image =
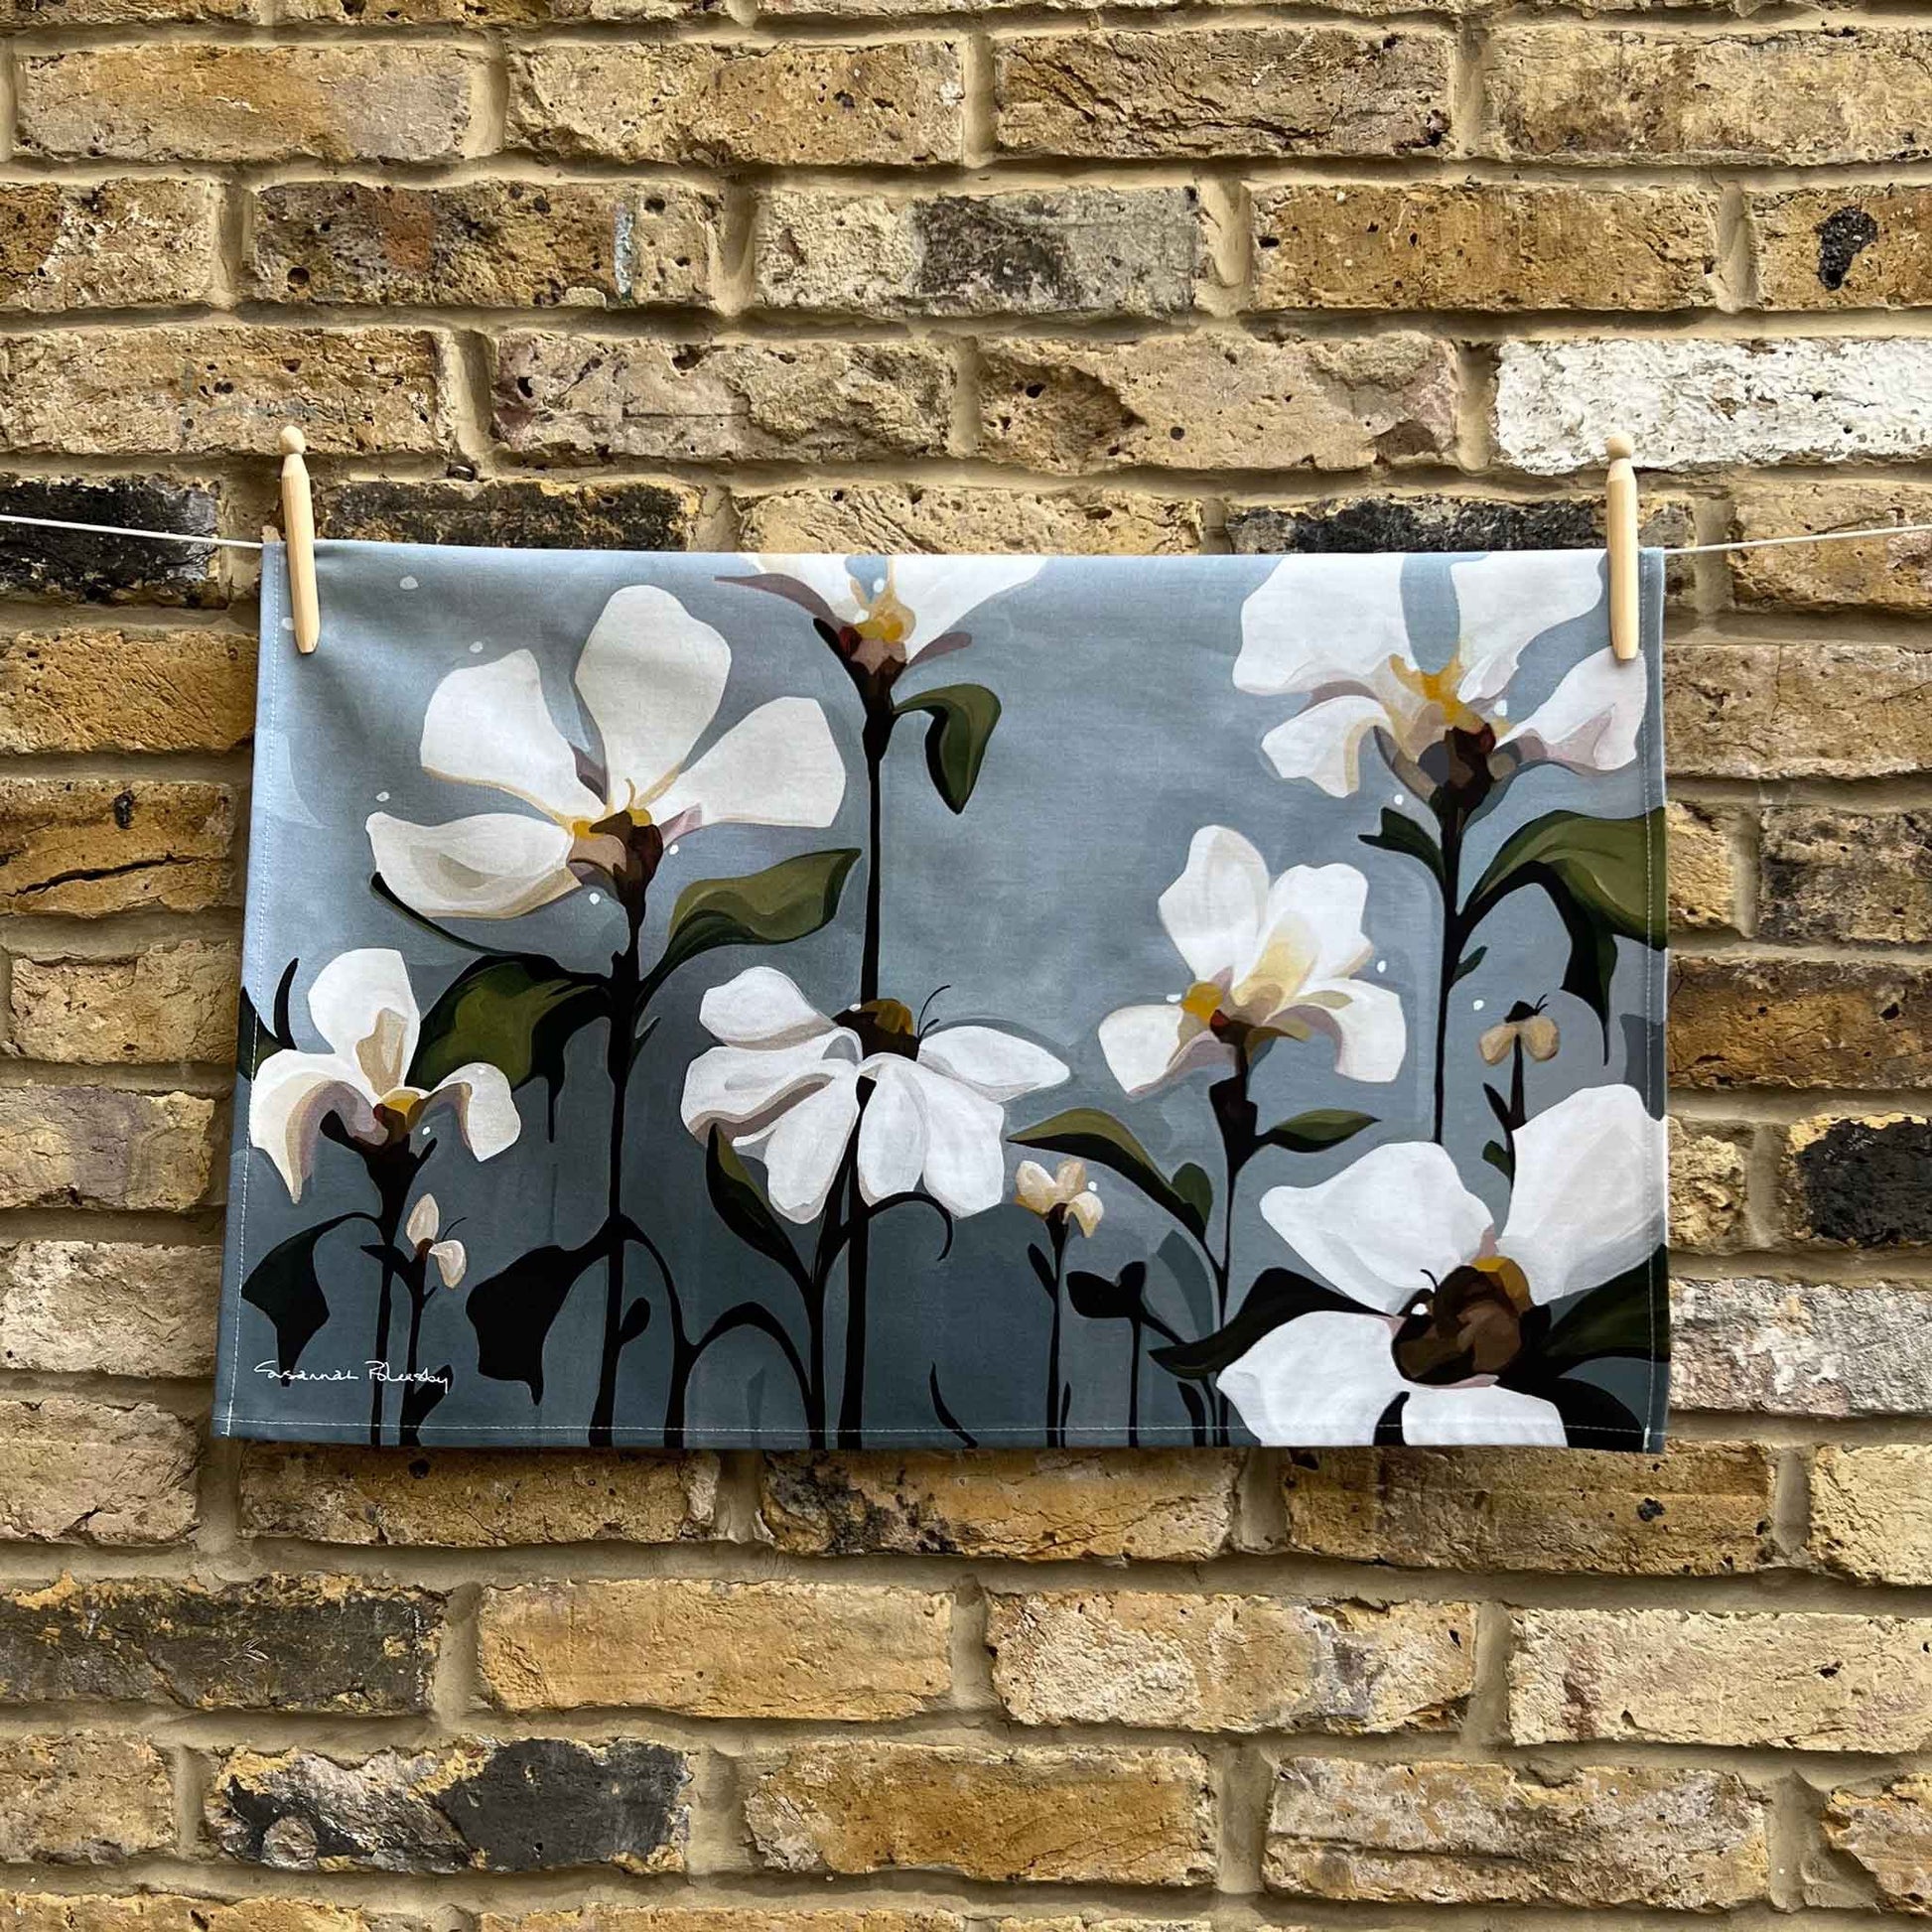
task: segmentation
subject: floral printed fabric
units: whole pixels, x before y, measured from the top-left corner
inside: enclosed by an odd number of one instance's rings
[[[278,558],[267,583],[217,1431],[234,1436],[405,1445],[1537,1444],[1655,1449],[1665,1414],[1662,786],[1657,686],[1662,559],[1646,554],[1643,659],[1610,655],[1600,553],[1163,559],[626,556],[323,544],[324,649],[303,660],[288,646]]]

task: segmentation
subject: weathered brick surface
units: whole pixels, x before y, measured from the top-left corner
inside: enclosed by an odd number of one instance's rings
[[[1932,696],[1918,652],[1877,644],[1731,645],[1699,643],[1676,647],[1667,654],[1665,717],[1668,762],[1679,775],[1725,777],[1875,777],[1925,769],[1932,741]]]
[[[1932,537],[1920,534],[1738,551],[1726,558],[1733,596],[1740,605],[1805,612],[1872,612],[1919,616],[1932,612]],[[1932,522],[1932,490],[1910,482],[1861,483],[1749,484],[1732,492],[1735,534],[1742,540]]]
[[[1667,808],[1670,914],[1672,925],[1704,930],[1730,928],[1737,922],[1736,840],[1734,815],[1673,801]]]
[[[564,1710],[582,1706],[637,1706],[704,1717],[881,1720],[909,1716],[932,1706],[950,1687],[951,1597],[935,1593],[865,1586],[715,1583],[641,1579],[520,1587],[486,1591],[480,1612],[480,1665],[483,1690],[491,1703],[511,1711]]]
[[[244,1452],[240,1481],[240,1520],[246,1533],[353,1545],[500,1548],[517,1544],[667,1543],[710,1534],[715,1527],[718,1469],[714,1456],[677,1457],[631,1452],[588,1458],[527,1450],[446,1450],[405,1456],[350,1449],[251,1447]]]
[[[147,1739],[78,1730],[0,1737],[0,1862],[98,1865],[172,1848],[174,1839],[173,1799],[167,1757]]]
[[[763,1466],[759,1515],[766,1535],[785,1551],[825,1555],[947,1553],[1035,1560],[1079,1558],[1199,1561],[1230,1548],[1237,1462],[1226,1455],[1169,1449],[1125,1458],[1103,1454],[993,1452],[966,1458],[938,1453],[766,1457]]]
[[[1787,941],[1920,943],[1932,938],[1932,814],[1852,812],[1815,807],[1781,807],[1763,813],[1759,850],[1759,932],[1766,938]]]
[[[307,1579],[288,1577],[219,1587],[141,1581],[59,1582],[48,1587],[0,1593],[0,1702],[173,1703],[192,1708],[382,1714],[422,1711],[428,1700],[440,1615],[439,1598],[421,1590],[367,1585],[341,1578]]]
[[[709,307],[718,268],[721,210],[715,195],[673,182],[633,185],[482,181],[428,189],[342,182],[301,182],[270,187],[256,198],[248,281],[250,292],[268,301],[468,306],[513,308],[654,306]]]
[[[511,56],[508,136],[511,143],[554,158],[646,162],[915,165],[958,161],[962,152],[964,99],[960,49],[951,42],[927,41],[849,46],[797,43],[763,49],[684,43],[555,45]]]
[[[1246,27],[1184,33],[1130,31],[1026,36],[994,43],[994,133],[1001,150],[1046,156],[1383,156],[1432,149],[1449,133],[1449,43],[1441,36],[1410,31],[1378,35],[1344,27]]]
[[[1529,27],[1506,29],[1492,37],[1485,78],[1485,146],[1499,155],[1607,163],[1654,158],[1721,164],[1759,161],[1786,168],[1813,163],[1905,160],[1932,154],[1932,37],[1921,31],[1846,30],[1698,35]]]
[[[37,1893],[20,1891],[0,1894],[0,1923],[11,1932],[368,1932],[370,1920],[354,1908],[268,1896],[231,1900],[163,1893]]]
[[[1670,1239],[1672,1247],[1692,1253],[1725,1253],[1743,1245],[1749,1237],[1747,1224],[1750,1149],[1749,1130],[1701,1130],[1674,1118],[1669,1123]]]
[[[1287,1460],[1283,1476],[1289,1550],[1309,1555],[1430,1568],[1716,1576],[1758,1569],[1774,1560],[1769,1534],[1774,1470],[1770,1452],[1750,1444],[1683,1443],[1658,1457],[1576,1449],[1352,1449],[1298,1452]]]
[[[0,1249],[0,1367],[21,1370],[182,1378],[205,1376],[212,1370],[220,1256],[218,1247],[174,1247],[126,1242],[29,1240]]]
[[[988,1637],[996,1695],[1007,1714],[1025,1725],[1116,1723],[1196,1730],[1299,1730],[1373,1731],[1443,1728],[1457,1721],[1473,1684],[1475,1622],[1468,1604],[1293,1603],[1267,1596],[1183,1596],[1129,1590],[993,1595],[989,1602]]]
[[[190,940],[121,958],[14,958],[9,989],[11,1051],[34,1059],[90,1065],[180,1062],[231,1063],[234,1049],[239,972],[238,951],[230,944]]]
[[[562,480],[469,482],[442,479],[418,482],[380,480],[320,484],[314,492],[319,525],[338,535],[373,541],[514,547],[672,550],[687,548],[702,501],[699,490],[676,483],[584,483]]]
[[[247,740],[253,729],[255,653],[252,640],[238,631],[177,628],[133,629],[76,626],[0,635],[0,753],[37,753],[228,751]]]
[[[269,455],[285,425],[297,424],[316,453],[426,453],[446,446],[452,434],[436,337],[425,331],[379,327],[342,333],[246,326],[0,336],[0,446],[11,451],[104,455]]]
[[[755,297],[766,307],[849,314],[1166,316],[1184,313],[1193,303],[1204,240],[1198,194],[1186,188],[1127,189],[1073,187],[1058,191],[901,197],[783,190],[762,198],[754,246]]]
[[[1924,1445],[1835,1444],[1822,1447],[1811,1460],[1809,1548],[1815,1558],[1833,1572],[1865,1584],[1892,1584],[1920,1587],[1932,1583],[1932,1448]]]
[[[1214,1867],[1214,1805],[1206,1759],[1186,1749],[1116,1750],[1029,1747],[1008,1750],[884,1742],[800,1745],[757,1770],[746,1794],[745,1813],[757,1861],[768,1869],[798,1873],[857,1874],[878,1871],[928,1870],[988,1879],[1192,1886],[1210,1878]]]
[[[1932,1289],[1904,1283],[1869,1282],[1845,1287],[1763,1279],[1715,1281],[1679,1279],[1673,1285],[1673,1400],[1680,1408],[1824,1418],[1932,1415]]]
[[[527,1871],[610,1864],[634,1873],[681,1870],[688,1828],[686,1762],[676,1750],[637,1738],[588,1742],[565,1738],[535,1737],[511,1740],[464,1740],[415,1751],[385,1750],[351,1758],[313,1751],[229,1752],[218,1761],[205,1807],[206,1825],[216,1850],[227,1859],[285,1869],[411,1872]]]
[[[227,787],[199,781],[0,778],[0,912],[92,917],[142,906],[190,912],[229,901],[237,885],[229,856],[234,834],[234,802]]]
[[[1832,1791],[1824,1811],[1824,1833],[1832,1851],[1867,1874],[1881,1904],[1894,1910],[1923,1915],[1932,1907],[1932,1778],[1918,1775]]]
[[[842,460],[944,454],[948,443],[954,378],[951,362],[937,346],[905,343],[846,343],[674,345],[659,341],[515,334],[500,338],[496,348],[493,431],[512,452],[563,455],[717,461],[763,458]]]
[[[1303,1757],[1282,1762],[1275,1784],[1265,1851],[1265,1880],[1274,1889],[1322,1899],[1441,1903],[1629,1904],[1710,1910],[1761,1898],[1769,1875],[1763,1801],[1742,1779],[1728,1772],[1627,1766],[1551,1769],[1538,1773],[1492,1763],[1386,1763]]]
[[[1782,1088],[1844,1087],[1881,1090],[1932,1085],[1927,1049],[1932,1030],[1932,977],[1923,966],[1785,959],[1749,965],[1725,959],[1683,959],[1674,963],[1669,1052],[1672,1079],[1696,1087],[1768,1086]]]
[[[149,1404],[119,1405],[63,1395],[31,1399],[0,1398],[0,1541],[91,1542],[106,1545],[161,1544],[186,1536],[196,1523],[197,1435],[190,1423]]]
[[[213,549],[45,528],[29,529],[0,525],[0,594],[59,603],[84,602],[218,605],[227,600],[221,552]],[[71,478],[9,475],[0,478],[0,513],[136,529],[159,528],[191,534],[215,532],[220,496],[216,487],[159,477]]]
[[[0,187],[0,309],[46,312],[194,304],[210,298],[215,289],[217,192],[212,182],[134,178],[77,187],[52,182],[14,183]]]
[[[881,1904],[842,1906],[728,1905],[698,1906],[624,1904],[528,1913],[515,1916],[484,1912],[479,1917],[480,1932],[963,1932],[967,1921],[953,1912],[923,1908],[896,1908]]]
[[[1880,188],[1850,187],[1758,192],[1746,196],[1747,218],[1753,235],[1760,302],[1769,309],[1787,310],[1919,306],[1932,299],[1932,257],[1923,227],[1926,205],[1923,191],[1912,187]]]
[[[811,486],[745,496],[738,501],[742,543],[749,550],[780,553],[831,550],[852,554],[921,551],[972,554],[1043,551],[1062,554],[1194,554],[1201,546],[1203,521],[1199,506],[1188,501],[1100,488],[1080,488],[1049,493],[958,484],[853,484]]]
[[[1619,1608],[1612,1610],[1532,1609],[1517,1613],[1509,1671],[1509,1731],[1522,1743],[1602,1739],[1878,1752],[1921,1750],[1932,1731],[1932,1620],[1799,1612],[1765,1613]]]
[[[1199,333],[1178,339],[1128,344],[1033,340],[985,344],[980,402],[981,446],[995,460],[1054,473],[1077,474],[1145,465],[1183,470],[1274,468],[1359,469],[1380,461],[1442,459],[1452,447],[1456,381],[1453,357],[1446,345],[1415,335],[1329,341],[1269,343],[1244,336]]]
[[[266,46],[174,44],[67,51],[25,59],[18,69],[18,130],[23,149],[45,156],[139,161],[242,162],[309,158],[340,162],[366,160],[421,162],[456,160],[465,153],[476,119],[479,76],[474,59],[456,47]]]
[[[51,1206],[181,1211],[198,1205],[207,1193],[213,1166],[212,1129],[216,1108],[211,1100],[192,1094],[132,1092],[116,1088],[65,1085],[44,1087],[0,1086],[0,1208]]]
[[[1779,1168],[1779,1214],[1788,1238],[1800,1243],[1882,1248],[1932,1245],[1932,1191],[1926,1188],[1927,1160],[1932,1158],[1932,1121],[1921,1115],[1883,1113],[1863,1116],[1812,1118],[1783,1129]]]
[[[1323,182],[1260,190],[1252,197],[1256,266],[1254,305],[1262,310],[1352,309],[1510,311],[1562,310],[1648,311],[1708,307],[1716,298],[1711,276],[1718,254],[1717,203],[1701,192],[1672,189],[1603,191],[1565,185],[1426,184],[1335,186]]]

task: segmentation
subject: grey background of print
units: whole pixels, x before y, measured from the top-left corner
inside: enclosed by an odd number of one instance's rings
[[[1359,843],[1400,789],[1370,748],[1359,793],[1341,800],[1272,773],[1259,743],[1299,702],[1245,696],[1232,683],[1242,602],[1280,559],[1212,558],[1061,559],[970,616],[971,649],[909,670],[899,693],[969,679],[996,690],[1004,711],[967,812],[952,816],[924,776],[920,718],[900,730],[888,764],[882,990],[942,1024],[981,1020],[1040,1040],[1072,1066],[1070,1081],[1008,1107],[1010,1130],[1080,1103],[1113,1111],[1168,1168],[1188,1157],[1219,1169],[1201,1074],[1129,1101],[1106,1070],[1094,1028],[1114,1007],[1179,992],[1187,978],[1156,911],[1200,825],[1223,822],[1255,841],[1271,869],[1344,860],[1369,879],[1367,930],[1409,1022],[1409,1049],[1399,1079],[1375,1086],[1339,1079],[1326,1042],[1280,1042],[1256,1071],[1262,1121],[1315,1106],[1357,1107],[1381,1124],[1323,1156],[1264,1153],[1244,1178],[1235,1230],[1236,1281],[1294,1258],[1254,1210],[1267,1185],[1313,1183],[1385,1141],[1428,1138],[1438,902],[1414,862]],[[751,569],[744,556],[511,551],[327,542],[318,546],[325,642],[306,660],[292,649],[280,553],[268,554],[245,935],[245,985],[265,1013],[287,961],[298,956],[294,1032],[313,1047],[305,991],[327,959],[352,946],[390,946],[405,956],[424,1011],[467,958],[373,897],[364,819],[378,808],[427,823],[514,804],[426,776],[416,757],[424,706],[442,676],[519,646],[538,654],[553,715],[581,742],[570,672],[607,598],[625,584],[661,584],[732,643],[733,673],[713,735],[774,695],[818,696],[848,763],[845,809],[826,832],[710,828],[686,839],[653,885],[646,959],[679,888],[832,846],[864,845],[859,706],[840,668],[795,605],[717,581]],[[917,1207],[889,1213],[875,1229],[868,1441],[954,1446],[928,1399],[932,1367],[959,1421],[986,1445],[1041,1440],[1046,1306],[1024,1258],[1038,1221],[1009,1204],[959,1223],[951,1257],[936,1268],[937,1217]],[[837,921],[797,945],[709,953],[672,979],[631,1091],[628,1206],[667,1250],[697,1327],[732,1301],[763,1296],[788,1319],[792,1291],[719,1225],[704,1195],[701,1151],[676,1118],[685,1066],[708,1041],[695,1021],[700,994],[757,960],[779,967],[828,1012],[856,997],[860,870]],[[522,1139],[487,1166],[472,1160],[445,1113],[421,1181],[470,1247],[472,1284],[541,1241],[581,1242],[600,1220],[609,1097],[597,1025],[576,1038],[552,1144],[539,1083],[521,1092]],[[360,1164],[327,1141],[300,1208],[245,1137],[245,1083],[231,1165],[216,1434],[351,1442],[366,1433],[364,1384],[278,1381],[270,1323],[237,1298],[243,1268],[299,1227],[370,1201]],[[521,1384],[483,1380],[460,1293],[431,1303],[424,1361],[455,1366],[455,1386],[422,1430],[425,1443],[583,1442],[597,1373],[601,1271],[590,1272],[550,1333],[541,1409]],[[1491,1131],[1474,1039],[1518,998],[1551,993],[1562,973],[1563,929],[1541,894],[1524,893],[1481,929],[1487,955],[1453,995],[1448,1143],[1467,1185],[1500,1211],[1507,1189],[1478,1156]],[[1607,1059],[1592,1014],[1558,994],[1563,1051],[1529,1072],[1532,1115],[1576,1088],[1627,1079],[1662,1113],[1663,960],[1620,944]],[[1554,807],[1626,817],[1660,804],[1661,556],[1644,555],[1647,706],[1637,762],[1603,777],[1530,769],[1470,835],[1469,879],[1513,826]],[[795,1391],[768,1341],[741,1332],[707,1355],[691,1387],[691,1442],[802,1445]],[[1126,1403],[1126,1326],[1072,1318],[1065,1346],[1072,1442],[1121,1441]],[[620,941],[618,908],[579,893],[522,920],[460,927],[486,941],[601,970]],[[320,1255],[333,1316],[302,1357],[305,1371],[363,1362],[377,1280],[352,1227],[325,1238]],[[1074,1263],[1109,1273],[1167,1241],[1171,1226],[1112,1174],[1095,1172],[1107,1218]],[[1404,597],[1424,661],[1454,645],[1453,557],[1422,554],[1405,561]],[[1519,718],[1607,633],[1604,605],[1533,643],[1510,696]],[[661,1322],[624,1354],[617,1439],[654,1443],[665,1389]],[[1661,1431],[1665,1376],[1637,1364],[1597,1365],[1597,1377]],[[1157,1301],[1185,1332],[1205,1323],[1206,1280],[1154,1264]],[[1144,1440],[1189,1440],[1171,1380],[1150,1366],[1143,1385]],[[834,1280],[831,1360],[837,1364],[841,1297]]]

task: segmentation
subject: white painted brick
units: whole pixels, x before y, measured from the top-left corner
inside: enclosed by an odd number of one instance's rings
[[[1641,469],[1685,470],[1729,464],[1830,463],[1922,458],[1932,453],[1932,340],[1792,338],[1739,342],[1677,338],[1530,341],[1501,345],[1494,413],[1497,460],[1534,475],[1557,475],[1601,465],[1606,437],[1619,429],[1633,436]]]

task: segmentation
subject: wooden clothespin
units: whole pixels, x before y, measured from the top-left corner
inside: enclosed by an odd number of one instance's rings
[[[311,484],[304,458],[307,442],[301,430],[291,425],[280,431],[279,446],[283,456],[280,490],[286,538],[286,559],[297,649],[305,655],[314,652],[320,639],[320,614],[315,555],[315,526]]]
[[[1640,655],[1640,567],[1637,482],[1633,467],[1634,443],[1629,436],[1619,433],[1608,436],[1605,519],[1610,640],[1616,661],[1635,661]]]

